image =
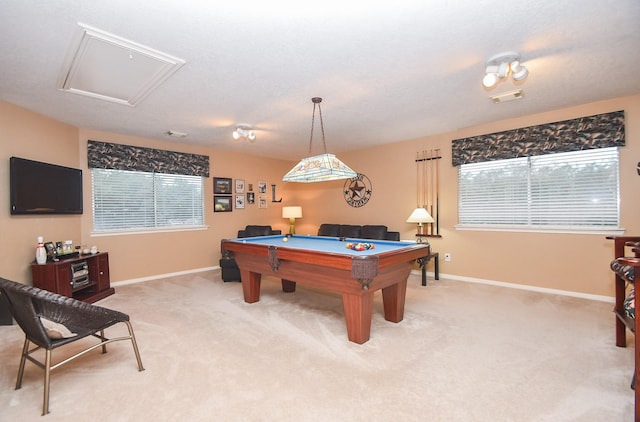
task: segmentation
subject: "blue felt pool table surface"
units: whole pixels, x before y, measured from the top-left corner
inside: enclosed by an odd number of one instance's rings
[[[320,236],[313,236],[293,235],[289,237],[282,235],[274,235],[270,236],[264,236],[234,239],[234,241],[268,246],[283,247],[302,249],[319,252],[334,253],[349,255],[365,256],[385,253],[397,250],[406,247],[415,246],[415,242],[377,240],[369,239],[346,238],[342,240],[336,237]],[[347,243],[365,243],[372,244],[374,248],[361,251],[358,251],[347,248]]]

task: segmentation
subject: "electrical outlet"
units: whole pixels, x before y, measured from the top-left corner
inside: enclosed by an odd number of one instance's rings
[[[444,260],[448,262],[451,261],[451,253],[445,253],[444,256]]]

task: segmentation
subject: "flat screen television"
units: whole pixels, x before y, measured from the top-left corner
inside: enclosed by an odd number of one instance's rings
[[[10,157],[10,214],[83,214],[82,170],[15,157]]]

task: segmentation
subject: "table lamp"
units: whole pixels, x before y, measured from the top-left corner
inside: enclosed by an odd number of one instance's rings
[[[418,231],[417,235],[418,239],[418,243],[422,243],[422,236],[424,236],[423,231],[423,223],[432,223],[435,221],[425,208],[416,208],[411,214],[406,221],[408,223],[418,223]]]
[[[301,206],[286,206],[282,208],[282,218],[289,218],[290,225],[289,234],[295,234],[295,218],[302,218],[302,210]]]

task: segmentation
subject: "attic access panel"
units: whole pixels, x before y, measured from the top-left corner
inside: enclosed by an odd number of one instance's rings
[[[89,26],[79,23],[79,30],[72,43],[58,83],[58,89],[64,91],[127,105],[134,106],[174,73],[186,62],[183,60]]]

